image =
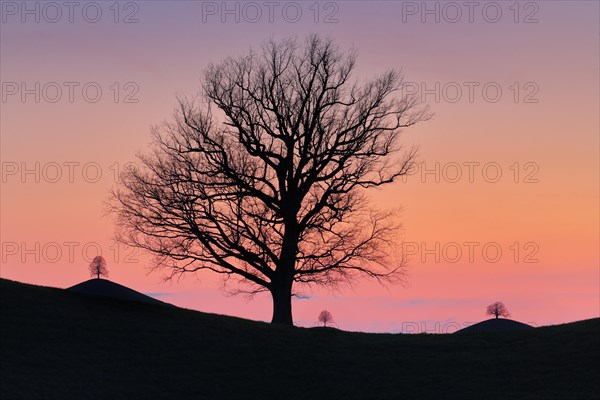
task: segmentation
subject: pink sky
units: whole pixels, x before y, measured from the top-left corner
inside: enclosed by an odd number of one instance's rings
[[[600,316],[599,232],[599,6],[597,2],[521,2],[517,13],[512,2],[498,2],[502,14],[495,23],[491,2],[479,2],[471,21],[465,7],[460,18],[444,3],[428,2],[432,14],[423,13],[422,2],[321,2],[316,16],[313,2],[280,2],[270,23],[267,4],[260,1],[261,18],[230,1],[231,14],[225,14],[220,2],[155,2],[121,3],[117,22],[110,2],[99,4],[103,15],[93,24],[94,10],[74,10],[72,24],[66,8],[59,19],[52,9],[40,8],[27,15],[18,1],[14,10],[3,3],[0,37],[2,190],[1,194],[2,278],[65,288],[88,278],[87,264],[99,248],[107,260],[111,279],[145,293],[162,294],[161,299],[183,307],[269,321],[272,309],[267,295],[253,300],[222,295],[219,279],[209,274],[190,276],[178,282],[162,283],[160,272],[148,273],[149,256],[112,245],[113,221],[103,214],[103,204],[115,182],[115,173],[150,142],[150,127],[170,117],[178,94],[193,95],[199,90],[202,69],[226,56],[242,54],[271,35],[282,37],[317,32],[333,37],[342,48],[355,47],[360,52],[355,76],[362,78],[396,67],[418,88],[435,113],[434,119],[405,132],[405,142],[420,146],[421,171],[371,195],[378,207],[402,207],[403,244],[411,253],[406,285],[384,288],[368,281],[336,291],[308,291],[294,302],[295,323],[312,327],[321,309],[329,309],[341,329],[369,331],[411,331],[416,326],[434,331],[483,319],[486,305],[499,299],[504,302],[517,320],[541,326]],[[92,102],[97,87],[103,91],[97,102]],[[298,8],[302,13],[296,23],[292,12]],[[138,22],[122,23],[126,15]],[[22,97],[24,87],[32,91]],[[57,100],[56,87],[63,95]]]

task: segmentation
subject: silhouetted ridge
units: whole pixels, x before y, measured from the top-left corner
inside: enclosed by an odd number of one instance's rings
[[[141,302],[146,303],[167,305],[169,304],[143,294],[127,287],[105,279],[99,279],[95,278],[80,283],[71,287],[67,288],[67,290],[79,293],[90,295],[109,297],[123,300]]]
[[[527,324],[516,321],[510,319],[500,318],[494,318],[484,321],[480,322],[460,330],[454,333],[469,333],[492,332],[501,332],[508,331],[529,329],[533,329],[533,327]]]
[[[81,295],[72,291],[24,284],[0,279],[0,399],[86,400],[109,399],[190,399],[201,400],[224,399],[346,400],[451,399],[514,400],[549,399],[595,399],[600,391],[599,369],[596,356],[600,350],[600,319],[511,332],[473,335],[435,334],[430,335],[353,333],[329,328],[307,329],[270,324],[168,306],[158,306],[132,301],[119,304],[105,297]]]

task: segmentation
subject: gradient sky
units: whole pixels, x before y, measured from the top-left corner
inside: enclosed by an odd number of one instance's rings
[[[0,42],[2,194],[1,205],[2,278],[65,288],[90,277],[86,266],[99,248],[109,264],[110,279],[182,307],[261,320],[271,320],[270,297],[258,296],[253,300],[222,295],[219,278],[209,274],[189,276],[177,282],[162,283],[163,272],[149,272],[150,258],[145,254],[117,247],[110,241],[115,225],[103,212],[103,204],[115,182],[115,173],[149,144],[151,127],[170,117],[178,95],[192,96],[198,92],[203,68],[228,56],[240,55],[270,36],[278,38],[315,32],[334,38],[342,48],[356,48],[359,54],[356,77],[362,79],[395,67],[402,70],[410,89],[419,88],[436,117],[405,132],[405,144],[420,146],[420,171],[371,195],[377,207],[402,207],[403,239],[410,256],[406,284],[384,288],[369,280],[335,291],[306,291],[306,296],[293,302],[295,323],[312,327],[321,309],[329,309],[341,329],[378,332],[419,331],[442,332],[483,319],[486,305],[503,300],[515,319],[539,326],[595,317],[600,315],[599,234],[599,2],[591,1],[496,2],[476,2],[472,16],[463,2],[456,2],[461,13],[447,3],[423,2],[275,2],[271,22],[267,2],[227,4],[230,14],[223,13],[222,2],[168,1],[121,2],[117,10],[113,2],[77,3],[71,17],[67,8],[57,9],[39,2],[2,2]],[[90,101],[98,87],[103,91],[97,102]],[[62,98],[56,99],[56,87],[62,88]],[[69,101],[69,85],[75,89]]]

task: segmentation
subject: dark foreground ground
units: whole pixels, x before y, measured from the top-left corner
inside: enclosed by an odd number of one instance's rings
[[[58,289],[40,287],[0,280],[1,305],[0,320],[0,399],[15,399],[323,399],[594,399],[600,392],[600,319],[522,331],[455,335],[404,335],[351,333],[332,329],[287,328],[171,307],[91,297]]]

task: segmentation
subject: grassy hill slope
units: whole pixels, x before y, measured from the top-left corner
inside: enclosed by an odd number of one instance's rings
[[[351,333],[332,329],[289,328],[171,307],[92,297],[57,289],[33,286],[0,279],[1,307],[0,398],[51,399],[234,399],[456,399],[590,399],[600,392],[599,369],[596,363],[600,348],[600,319],[595,319],[571,324],[513,332],[460,335],[404,335]]]
[[[533,329],[533,327],[518,321],[503,318],[495,319],[497,318],[492,318],[469,326],[457,331],[456,334],[467,334],[487,332],[501,332],[518,330],[529,329]]]
[[[168,304],[136,291],[112,281],[105,279],[94,278],[69,287],[67,290],[80,293],[114,298],[124,300],[155,304],[167,305]]]

